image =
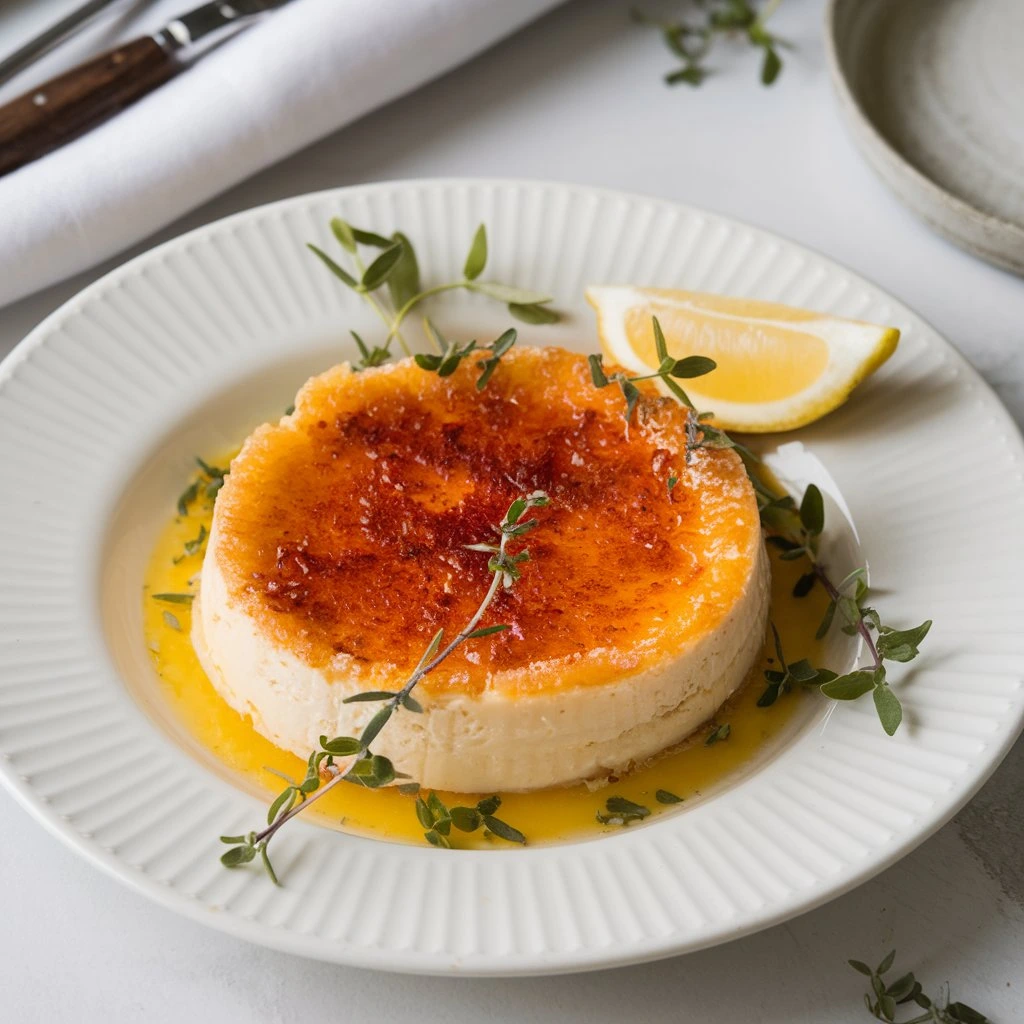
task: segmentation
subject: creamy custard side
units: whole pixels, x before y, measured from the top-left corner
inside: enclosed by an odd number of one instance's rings
[[[650,764],[594,791],[583,785],[540,790],[529,793],[503,793],[502,817],[523,830],[531,844],[584,838],[616,830],[600,826],[594,818],[611,795],[620,795],[648,807],[654,816],[679,807],[660,804],[654,795],[662,789],[684,798],[683,808],[732,776],[737,776],[778,747],[806,696],[798,692],[781,698],[768,709],[755,706],[763,689],[762,668],[771,666],[772,651],[766,645],[746,684],[720,710],[711,724],[730,724],[729,739],[705,747],[706,727],[684,746],[653,759]],[[247,790],[270,797],[280,791],[282,782],[270,769],[300,778],[305,770],[304,760],[274,745],[256,732],[249,717],[228,706],[204,675],[190,641],[191,611],[187,605],[169,605],[153,600],[151,594],[187,592],[201,565],[200,554],[182,558],[184,545],[211,523],[211,509],[196,505],[189,516],[172,518],[159,536],[147,571],[143,603],[145,635],[164,698],[187,732]],[[346,784],[332,790],[307,813],[320,824],[383,839],[423,843],[423,831],[416,819],[412,798],[393,789],[373,790]],[[800,563],[779,561],[773,548],[771,616],[780,631],[785,649],[820,661],[820,645],[810,641],[824,611],[824,596],[817,588],[803,599],[793,599],[791,590],[801,572]],[[479,833],[457,836],[460,847],[489,848],[494,844]],[[447,803],[471,802],[474,797],[442,792]],[[174,617],[172,626],[164,617],[165,611]]]
[[[316,747],[318,735],[357,735],[377,708],[343,701],[359,691],[398,689],[438,626],[455,635],[488,585],[487,555],[467,549],[467,543],[491,540],[490,525],[518,494],[541,489],[552,497],[529,541],[532,557],[512,591],[500,593],[485,623],[507,623],[507,631],[467,643],[425,679],[416,693],[424,713],[398,712],[373,747],[425,786],[450,790],[524,790],[617,774],[689,736],[741,685],[762,644],[768,605],[768,570],[755,498],[740,460],[733,451],[702,449],[685,458],[687,410],[647,390],[627,431],[621,395],[593,388],[585,359],[564,350],[527,348],[510,352],[482,394],[468,363],[449,378],[424,373],[409,360],[356,374],[343,365],[310,380],[297,397],[295,414],[256,431],[245,444],[217,501],[193,624],[193,641],[213,685],[234,709],[250,715],[258,733],[299,755]]]

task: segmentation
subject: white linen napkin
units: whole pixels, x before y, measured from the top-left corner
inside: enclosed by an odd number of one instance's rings
[[[557,4],[558,0],[294,0],[200,60],[183,73],[108,122],[53,153],[0,179],[0,306],[86,268],[118,252],[239,181],[458,64]],[[163,0],[146,14],[146,27],[153,28],[201,1]],[[140,33],[137,23],[119,33],[124,38]]]

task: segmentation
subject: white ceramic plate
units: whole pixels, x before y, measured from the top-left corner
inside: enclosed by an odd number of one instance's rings
[[[287,951],[350,964],[405,971],[488,975],[571,971],[652,959],[717,943],[778,922],[846,891],[902,856],[948,819],[980,786],[1022,729],[1024,451],[1010,419],[970,366],[926,324],[878,289],[828,260],[766,233],[701,211],[654,200],[570,186],[488,180],[374,184],[288,200],[212,224],[143,255],[86,289],[33,332],[0,369],[0,767],[4,781],[33,816],[92,861],[165,906],[239,936]],[[898,325],[904,334],[898,353],[844,408],[798,436],[825,463],[850,507],[886,613],[907,626],[929,615],[936,623],[912,675],[900,687],[908,718],[895,739],[883,735],[869,702],[815,711],[772,759],[699,803],[643,826],[576,844],[500,851],[451,852],[371,841],[297,822],[275,839],[275,860],[287,886],[276,890],[260,872],[223,870],[217,834],[242,831],[259,818],[266,804],[231,783],[202,751],[191,750],[161,706],[141,634],[140,588],[147,551],[190,470],[192,454],[233,444],[261,419],[281,412],[301,380],[345,355],[348,328],[375,330],[365,308],[311,259],[304,242],[332,245],[326,222],[335,213],[382,232],[400,227],[415,240],[428,279],[457,274],[476,223],[487,222],[493,247],[488,277],[553,292],[568,318],[561,326],[525,330],[528,339],[594,349],[593,320],[581,297],[587,283],[648,282],[755,296]],[[454,293],[435,310],[443,323],[506,326],[495,305]]]
[[[826,49],[840,106],[857,144],[878,174],[907,206],[948,239],[979,256],[1024,276],[1024,65],[1020,59],[1024,30],[1024,5],[1018,0],[931,0],[927,3],[886,0],[831,0],[826,29]]]

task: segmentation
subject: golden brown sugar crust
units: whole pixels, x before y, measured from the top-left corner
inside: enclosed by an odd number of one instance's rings
[[[506,623],[509,630],[465,644],[423,683],[427,691],[476,693],[491,686],[524,692],[607,681],[668,658],[719,624],[745,592],[756,563],[760,534],[756,502],[739,458],[731,451],[700,451],[685,463],[685,409],[647,389],[628,433],[618,387],[594,388],[585,358],[558,348],[519,348],[506,355],[483,393],[475,389],[478,371],[469,359],[448,379],[421,370],[411,360],[355,374],[344,364],[310,380],[298,394],[294,415],[255,431],[234,461],[216,508],[216,556],[231,595],[272,639],[312,666],[327,666],[340,657],[350,668],[409,670],[439,627],[451,638],[471,618],[491,580],[486,554],[467,550],[465,544],[494,541],[493,529],[515,497],[538,489],[549,493],[552,505],[534,511],[541,525],[523,541],[531,556],[514,588],[499,593],[482,624]],[[570,671],[586,655],[586,673]]]

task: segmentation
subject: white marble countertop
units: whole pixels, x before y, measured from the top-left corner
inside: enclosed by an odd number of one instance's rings
[[[849,956],[875,961],[895,945],[898,966],[914,970],[931,990],[950,980],[954,994],[1004,1024],[1024,1019],[1024,744],[1020,743],[970,806],[902,862],[852,893],[798,919],[731,944],[661,963],[575,977],[495,981],[393,977],[296,959],[243,943],[172,915],[101,874],[61,846],[0,791],[0,1018],[18,1024],[70,1013],[79,1022],[215,1020],[274,1021],[379,1019],[393,1024],[442,1018],[455,1024],[483,1019],[822,1022],[870,1020],[861,1003],[862,979],[845,965]],[[716,61],[722,69],[699,90],[665,88],[659,76],[673,64],[656,35],[629,23],[627,0],[576,0],[470,64],[246,182],[174,225],[157,240],[247,207],[301,192],[376,179],[452,175],[532,177],[608,186],[691,202],[776,230],[844,262],[915,308],[968,356],[1000,394],[1019,424],[1024,422],[1024,281],[975,260],[933,235],[898,204],[874,177],[845,134],[827,78],[821,42],[822,0],[787,0],[777,18],[777,30],[798,44],[775,88],[757,85],[755,58],[741,51]],[[6,354],[33,326],[112,263],[0,311],[0,355]],[[0,51],[74,3],[68,0],[9,0],[0,13]]]

